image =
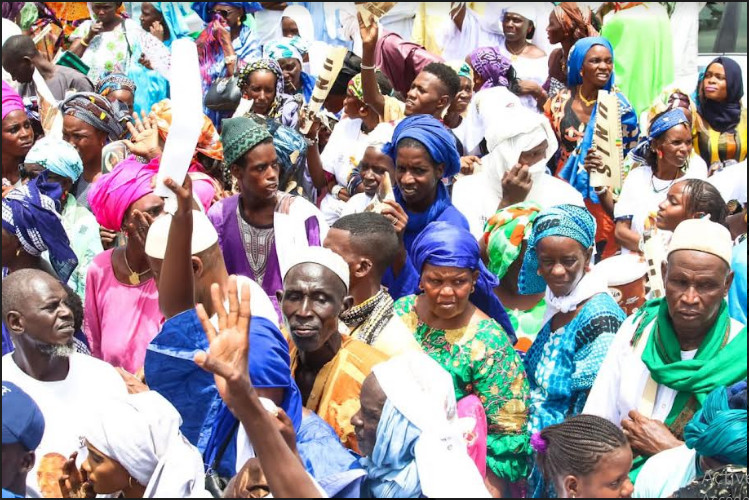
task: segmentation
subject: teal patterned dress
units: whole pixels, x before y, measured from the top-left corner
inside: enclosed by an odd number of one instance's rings
[[[526,478],[529,471],[530,444],[527,429],[529,386],[522,363],[501,326],[492,319],[481,319],[475,315],[468,326],[455,330],[436,330],[420,321],[415,310],[416,294],[401,298],[394,305],[395,311],[413,333],[424,351],[452,375],[457,400],[474,393],[481,401],[488,419],[487,458],[487,468],[500,478],[512,482]]]

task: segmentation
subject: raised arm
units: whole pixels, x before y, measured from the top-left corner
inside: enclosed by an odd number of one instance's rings
[[[360,13],[357,14],[363,46],[363,52],[361,65],[362,73],[363,101],[376,111],[379,116],[383,117],[385,108],[385,98],[381,93],[377,82],[375,73],[376,47],[378,39],[378,26],[376,21],[372,20],[371,24],[366,27]]]
[[[241,299],[237,298],[237,278],[233,276],[228,280],[229,308],[228,314],[221,298],[218,284],[213,285],[211,291],[213,306],[218,315],[220,331],[216,333],[201,303],[196,309],[209,342],[209,352],[198,352],[193,359],[200,367],[213,374],[219,393],[231,411],[241,422],[251,441],[268,483],[271,493],[277,498],[319,498],[321,494],[295,453],[285,441],[273,417],[263,406],[250,380],[248,367],[249,351],[249,329],[251,316],[250,299],[250,288],[247,283],[242,286]]]

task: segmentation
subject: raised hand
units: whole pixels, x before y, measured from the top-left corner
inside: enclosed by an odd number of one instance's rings
[[[374,47],[378,40],[378,24],[376,19],[371,19],[369,26],[365,26],[361,13],[357,13],[357,17],[359,24],[360,33],[364,47]]]
[[[390,200],[385,200],[383,203],[388,206],[382,209],[381,214],[390,220],[394,227],[400,239],[402,240],[408,221],[408,216],[403,208],[396,201]]]
[[[533,183],[529,171],[529,165],[516,164],[513,168],[505,173],[502,178],[503,198],[500,206],[503,208],[524,201],[529,193]]]
[[[464,175],[471,175],[474,173],[476,166],[481,166],[481,159],[476,156],[471,155],[465,156],[460,158],[461,164],[461,168],[460,173]]]
[[[164,185],[173,192],[175,193],[177,200],[177,213],[182,214],[191,214],[192,212],[193,201],[192,190],[192,184],[190,176],[186,175],[182,186],[179,186],[173,179],[168,177],[164,179]]]
[[[214,310],[217,312],[219,329],[217,333],[202,304],[197,304],[196,311],[209,342],[209,352],[198,352],[194,358],[195,363],[205,370],[213,373],[219,394],[232,411],[246,403],[251,387],[248,367],[249,345],[249,329],[251,314],[249,284],[243,283],[240,300],[237,294],[237,276],[231,276],[228,283],[229,311],[225,309],[218,283],[211,286],[211,296]]]
[[[128,237],[135,240],[143,248],[145,248],[145,243],[150,225],[153,223],[154,219],[150,214],[137,210],[133,210],[133,220],[127,224],[127,231]]]
[[[149,29],[150,33],[159,40],[163,42],[164,40],[164,28],[162,24],[158,21],[154,21],[151,25]]]
[[[159,135],[157,126],[155,116],[146,115],[143,111],[139,117],[135,111],[133,114],[133,123],[127,122],[126,126],[131,135],[131,140],[125,140],[123,141],[132,154],[144,157],[150,160],[160,155],[162,151],[159,145]]]

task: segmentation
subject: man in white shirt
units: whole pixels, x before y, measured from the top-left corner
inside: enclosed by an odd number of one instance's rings
[[[27,496],[61,497],[58,480],[62,474],[62,466],[71,454],[80,449],[80,439],[87,416],[94,408],[102,403],[102,397],[125,396],[127,391],[124,381],[113,367],[102,361],[76,352],[73,346],[74,324],[72,311],[66,303],[67,291],[55,278],[40,270],[24,269],[10,274],[3,282],[2,293],[3,320],[13,339],[15,351],[2,357],[3,380],[16,384],[36,402],[45,418],[46,424],[43,437],[36,451],[36,462],[27,477]]]
[[[583,412],[601,416],[621,426],[633,447],[640,455],[634,460],[633,469],[638,469],[649,456],[682,445],[684,428],[712,389],[745,379],[747,371],[746,328],[729,317],[725,299],[734,277],[730,267],[732,244],[727,228],[706,219],[693,219],[682,222],[674,231],[667,260],[663,267],[665,298],[652,301],[623,323],[604,361],[589,396]]]
[[[383,215],[372,212],[364,212],[343,217],[333,224],[324,242],[323,246],[343,257],[349,267],[349,279],[350,293],[354,299],[354,306],[343,313],[339,325],[342,333],[347,334],[372,346],[391,357],[411,350],[422,351],[413,335],[393,309],[393,300],[386,289],[381,286],[383,276],[394,260],[399,248],[398,237],[393,226]]]

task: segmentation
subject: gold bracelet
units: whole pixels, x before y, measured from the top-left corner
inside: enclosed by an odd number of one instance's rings
[[[82,38],[81,39],[81,45],[85,46],[83,47],[87,47],[90,45],[84,41],[86,40]]]

